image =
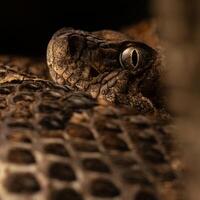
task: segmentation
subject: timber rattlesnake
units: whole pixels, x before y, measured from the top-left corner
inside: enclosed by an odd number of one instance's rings
[[[46,65],[30,59],[15,57],[2,56],[0,70],[0,186],[0,200],[34,199],[41,200],[98,200],[102,199],[129,200],[179,200],[179,167],[170,132],[170,127],[157,118],[157,113],[163,113],[163,99],[159,97],[161,90],[159,86],[159,64],[156,51],[142,43],[137,43],[122,34],[111,31],[103,31],[91,33],[69,29],[63,29],[54,35],[49,45],[47,59],[53,81],[50,80],[46,72]],[[124,53],[128,48],[128,54]]]

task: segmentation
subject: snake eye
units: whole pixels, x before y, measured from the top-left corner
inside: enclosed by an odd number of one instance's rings
[[[142,72],[153,64],[156,59],[157,52],[146,44],[137,42],[138,43],[134,43],[134,46],[130,46],[123,50],[120,55],[119,59],[120,63],[121,66],[126,69],[130,69],[132,73],[137,73]]]
[[[127,48],[121,53],[120,58],[120,64],[125,68],[130,68],[134,69],[137,68],[140,62],[140,55],[137,49],[133,47],[129,47]]]

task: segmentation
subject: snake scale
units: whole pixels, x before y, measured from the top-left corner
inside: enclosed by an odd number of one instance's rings
[[[162,87],[160,87],[160,68],[161,64],[158,51],[144,43],[136,42],[137,38],[132,38],[124,34],[107,30],[90,33],[78,30],[64,28],[55,33],[48,45],[47,56],[48,70],[45,63],[33,59],[11,56],[0,56],[0,77],[0,200],[9,200],[99,200],[175,200],[180,199],[180,190],[182,186],[179,179],[179,160],[174,149],[173,138],[170,124],[165,122],[166,110],[162,96]]]

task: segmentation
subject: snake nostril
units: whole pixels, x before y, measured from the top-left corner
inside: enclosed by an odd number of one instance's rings
[[[90,76],[93,77],[93,78],[98,76],[99,74],[97,70],[92,67],[90,69]]]

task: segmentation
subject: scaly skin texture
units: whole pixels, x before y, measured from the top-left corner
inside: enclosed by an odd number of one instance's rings
[[[123,34],[115,31],[105,30],[91,33],[78,30],[63,28],[55,33],[49,43],[47,51],[47,61],[52,79],[59,84],[63,85],[68,84],[76,90],[85,91],[98,101],[101,104],[120,104],[129,105],[142,114],[155,112],[156,108],[160,109],[164,107],[164,102],[161,106],[162,96],[159,85],[161,85],[160,80],[159,67],[161,67],[157,53],[155,50],[143,43],[137,42]],[[130,57],[132,63],[127,63],[123,64],[120,57],[125,50],[130,47],[133,47],[137,52],[136,57]],[[137,66],[133,65],[134,60],[137,64]]]
[[[58,71],[51,72],[53,82],[47,74],[47,66],[32,59],[4,56],[0,56],[0,189],[0,200],[8,200],[97,200],[178,200],[182,199],[182,187],[179,177],[181,166],[170,125],[161,123],[154,115],[143,116],[138,114],[138,110],[133,107],[124,106],[125,102],[118,102],[121,93],[130,100],[130,90],[126,93],[115,89],[119,87],[119,83],[113,85],[115,100],[110,102],[106,95],[99,94],[107,106],[98,104],[98,95],[94,98],[88,95],[92,93],[80,88],[75,88],[70,79],[64,79],[64,74],[59,76],[60,69],[74,73],[68,65],[59,65]],[[97,59],[97,65],[92,65],[93,60],[87,60],[89,50],[86,51],[82,59],[92,66],[81,66],[84,72],[79,74],[78,79],[82,80],[84,75],[84,81],[91,85],[95,79],[86,72],[94,67],[99,77],[103,76],[102,81],[116,71],[112,69],[107,75],[104,71],[105,65],[99,65],[107,61]],[[153,59],[153,63],[140,74],[141,78],[136,76],[133,84],[136,88],[136,92],[142,93],[142,85],[149,86],[146,81],[146,77],[157,77],[157,68],[155,64],[157,61]],[[111,36],[123,40],[124,35],[111,31],[92,32],[92,42],[94,38],[104,37],[104,43],[107,39],[111,40]],[[48,62],[52,58],[54,64],[58,62],[58,54],[51,57],[53,39],[50,43]],[[78,65],[74,65],[74,61],[71,56],[67,54],[67,59],[72,62],[73,69],[81,71]],[[126,78],[114,76],[114,79],[126,80]],[[60,79],[69,84],[61,85]],[[66,51],[61,51],[59,55],[64,58],[62,54]],[[114,51],[109,45],[108,51]],[[154,102],[153,97],[151,101],[149,95],[148,101]],[[128,82],[123,86],[129,88]],[[58,68],[49,65],[53,70]],[[118,44],[112,39],[117,48]],[[89,34],[83,32],[84,37]],[[96,48],[97,55],[100,49]],[[81,31],[77,31],[78,37]],[[128,69],[127,74],[132,72]],[[64,39],[66,33],[64,28]],[[141,102],[140,97],[137,102]]]

